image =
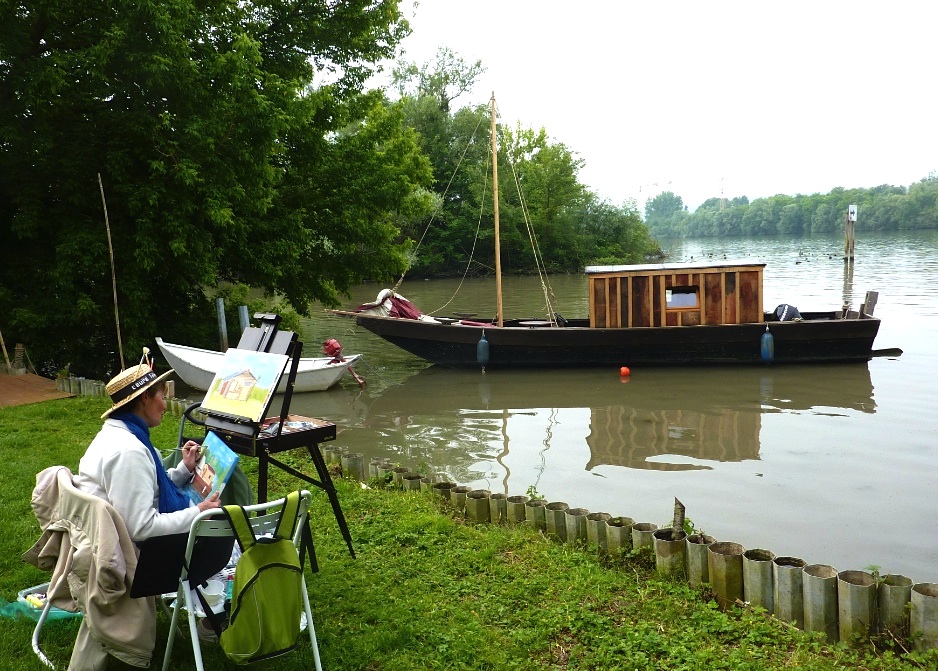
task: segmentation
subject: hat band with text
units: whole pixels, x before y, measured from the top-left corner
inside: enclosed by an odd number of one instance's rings
[[[149,371],[146,375],[136,380],[129,385],[111,394],[110,397],[113,403],[117,403],[139,390],[147,386],[157,378],[157,374],[153,371]]]

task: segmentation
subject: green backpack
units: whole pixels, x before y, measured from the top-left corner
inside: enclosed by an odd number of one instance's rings
[[[224,508],[242,552],[236,567],[232,591],[231,608],[227,627],[221,632],[220,645],[228,657],[238,663],[247,663],[279,655],[295,648],[299,641],[301,615],[304,611],[302,575],[308,537],[308,527],[304,527],[302,549],[299,553],[293,541],[299,515],[299,492],[293,492],[287,496],[272,538],[256,538],[248,516],[242,507],[230,504]]]

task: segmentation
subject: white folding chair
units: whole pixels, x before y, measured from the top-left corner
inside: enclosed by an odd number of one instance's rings
[[[192,523],[186,548],[185,559],[173,608],[170,630],[163,662],[163,671],[168,671],[180,610],[186,609],[194,657],[198,671],[204,671],[195,613],[197,604],[193,597],[192,587],[196,587],[198,583],[190,584],[190,569],[199,559],[193,556],[199,538],[212,537],[233,537],[234,533],[230,524],[218,510],[209,510],[199,514]],[[286,501],[282,499],[243,507],[247,512],[258,515],[250,519],[256,536],[273,533],[276,528],[281,508]],[[304,574],[301,579],[303,604],[316,670],[322,671],[316,636]],[[312,494],[306,489],[300,492],[299,515],[293,539],[294,545],[300,549]]]

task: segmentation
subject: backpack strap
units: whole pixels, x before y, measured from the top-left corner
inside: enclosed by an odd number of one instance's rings
[[[282,507],[280,513],[274,534],[275,537],[281,538],[292,539],[295,532],[299,516],[299,507],[300,495],[299,491],[293,491],[288,494]]]
[[[247,513],[242,506],[235,505],[227,505],[222,508],[225,515],[239,544],[242,554],[256,543],[256,536]]]
[[[284,505],[281,509],[281,514],[276,529],[275,536],[281,538],[292,539],[297,530],[299,519],[299,511],[300,491],[293,491],[287,495]],[[308,512],[303,527],[300,531],[301,535],[301,542],[298,551],[301,571],[305,565],[305,558],[308,552],[310,557],[312,573],[318,572],[318,564],[312,539]]]
[[[195,592],[201,605],[206,618],[217,637],[221,637],[222,631],[226,628],[227,624],[224,613],[215,613],[205,598],[199,586],[196,585]]]

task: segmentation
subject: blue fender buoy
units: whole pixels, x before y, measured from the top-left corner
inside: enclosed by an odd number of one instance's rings
[[[483,329],[481,337],[477,344],[477,362],[483,367],[487,365],[489,361],[490,351],[490,346],[485,336],[484,330]]]
[[[774,337],[771,333],[767,324],[765,332],[761,335],[761,358],[764,363],[771,363],[774,359]]]

